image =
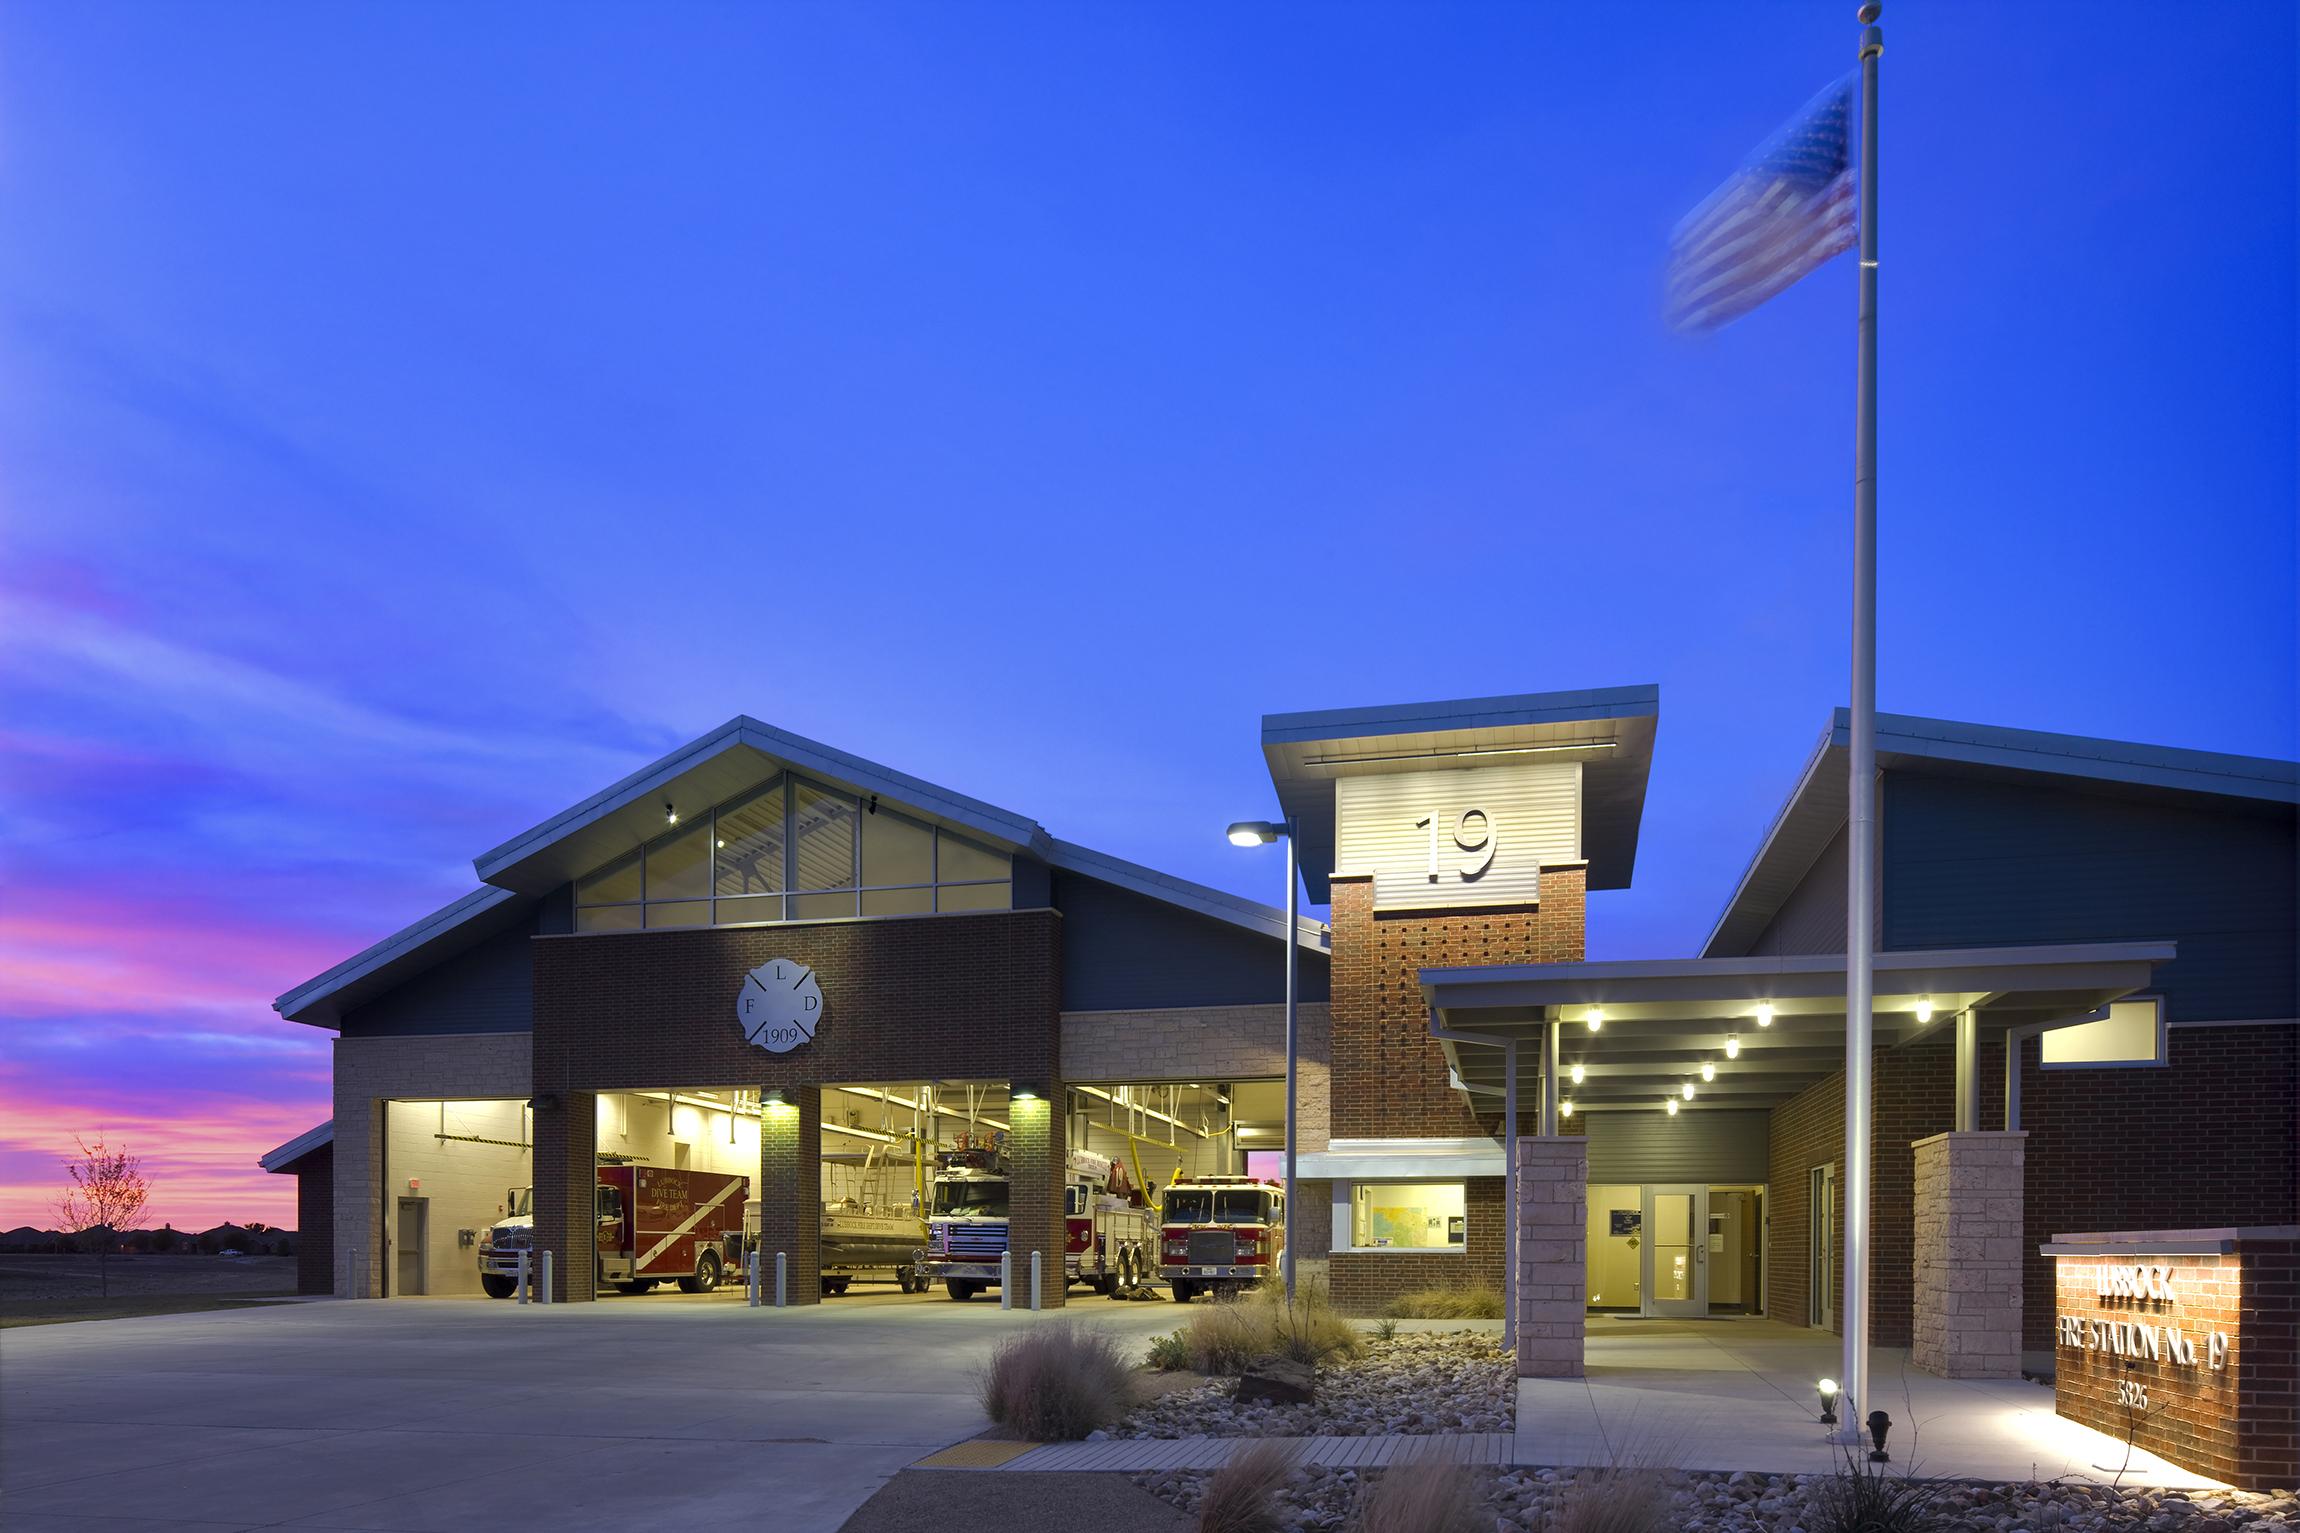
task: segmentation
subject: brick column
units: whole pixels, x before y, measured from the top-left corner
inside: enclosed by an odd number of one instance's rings
[[[1033,1250],[1041,1252],[1041,1307],[1048,1309],[1062,1307],[1065,1301],[1065,1255],[1068,1237],[1064,1210],[1067,1158],[1067,1121],[1051,1105],[1066,1096],[1060,1081],[1030,1085],[1042,1094],[1036,1099],[1015,1099],[1009,1104],[1009,1238],[1014,1286],[1011,1302],[1014,1309],[1026,1309],[1029,1302],[1029,1257]]]
[[[763,1303],[773,1303],[777,1252],[785,1254],[786,1301],[792,1305],[817,1305],[821,1298],[820,1248],[821,1190],[821,1091],[812,1085],[782,1088],[788,1102],[766,1101],[763,1105],[758,1193],[760,1204],[759,1260]]]
[[[1521,1136],[1516,1145],[1517,1236],[1515,1314],[1517,1370],[1519,1377],[1579,1377],[1583,1375],[1587,1280],[1587,1140],[1580,1136]]]
[[[543,1099],[533,1114],[533,1174],[534,1250],[553,1252],[553,1302],[589,1302],[596,1298],[596,1182],[597,1097],[590,1092],[560,1092]]]
[[[1949,1132],[1914,1141],[1912,1317],[1911,1363],[1925,1371],[1948,1378],[2019,1378],[2021,1366],[2025,1132]]]

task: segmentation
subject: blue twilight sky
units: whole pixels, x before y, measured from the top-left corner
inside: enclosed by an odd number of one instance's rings
[[[1723,334],[1687,342],[1659,324],[1660,263],[1671,224],[1854,55],[1852,0],[1770,5],[149,5],[16,3],[0,32],[0,397],[5,1026],[0,1222],[42,1221],[60,1135],[104,1127],[162,1161],[161,1218],[284,1213],[289,1191],[249,1161],[327,1113],[325,1036],[272,1018],[269,997],[471,886],[471,856],[740,711],[1033,815],[1059,835],[1243,893],[1278,897],[1276,855],[1228,849],[1219,827],[1271,805],[1255,735],[1263,711],[1653,681],[1664,709],[1635,889],[1591,902],[1594,956],[1694,951],[1846,684],[1854,269],[1840,261]],[[2287,5],[1898,3],[1885,21],[1881,702],[1892,710],[2288,757],[2295,752],[2295,12]]]

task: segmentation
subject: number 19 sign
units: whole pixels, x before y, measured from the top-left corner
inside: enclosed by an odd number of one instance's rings
[[[812,1040],[821,1021],[823,1002],[822,992],[812,969],[780,957],[754,968],[746,977],[738,999],[737,1014],[747,1040],[771,1052],[784,1053]]]

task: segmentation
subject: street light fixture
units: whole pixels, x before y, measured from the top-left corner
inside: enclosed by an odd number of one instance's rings
[[[1281,1262],[1285,1298],[1290,1306],[1295,1296],[1295,1212],[1297,1176],[1298,930],[1299,851],[1294,821],[1290,817],[1282,821],[1252,820],[1231,823],[1225,834],[1232,845],[1248,849],[1284,839],[1287,848],[1284,944],[1285,956],[1285,1088],[1284,1249]]]

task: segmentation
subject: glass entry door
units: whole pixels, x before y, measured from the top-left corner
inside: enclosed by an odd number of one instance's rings
[[[1641,1267],[1643,1303],[1641,1313],[1651,1316],[1707,1317],[1709,1306],[1709,1237],[1708,1188],[1704,1185],[1649,1185],[1643,1188],[1642,1226],[1645,1237]]]

